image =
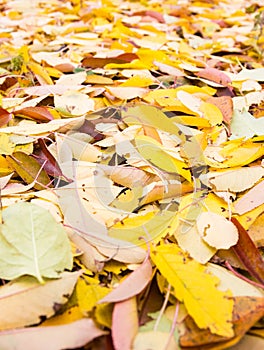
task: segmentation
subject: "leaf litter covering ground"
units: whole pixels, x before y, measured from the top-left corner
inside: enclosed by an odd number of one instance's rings
[[[0,270],[1,284],[0,349],[115,349],[119,350],[204,349],[259,349],[263,346],[264,284],[263,253],[264,195],[264,166],[262,159],[264,152],[264,70],[262,58],[264,47],[264,1],[258,1],[153,1],[17,1],[1,1],[0,34],[0,151],[1,226],[0,237]]]

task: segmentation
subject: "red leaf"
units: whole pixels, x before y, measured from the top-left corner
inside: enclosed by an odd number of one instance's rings
[[[44,163],[43,168],[47,173],[47,174],[52,176],[55,177],[63,176],[63,174],[56,160],[53,156],[48,149],[44,140],[40,138],[38,141],[40,148],[41,152],[36,159],[41,165]]]
[[[264,262],[261,255],[259,251],[245,229],[239,222],[236,218],[232,217],[231,220],[238,230],[239,234],[239,239],[236,245],[232,247],[233,250],[236,254],[240,260],[247,269],[251,275],[264,285]]]
[[[54,119],[52,115],[49,111],[47,107],[43,106],[41,107],[28,107],[18,110],[14,112],[14,115],[19,116],[27,117],[36,121],[44,122],[48,122]]]
[[[13,114],[8,112],[8,111],[0,107],[0,127],[2,127],[6,125],[7,125],[7,124],[12,118]]]

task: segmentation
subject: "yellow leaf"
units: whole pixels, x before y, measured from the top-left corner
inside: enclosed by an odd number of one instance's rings
[[[112,79],[110,78],[95,74],[92,74],[87,76],[85,82],[89,84],[98,84],[107,85],[112,84],[114,83]]]
[[[53,82],[45,68],[38,64],[34,62],[29,62],[27,65],[30,70],[35,74],[41,85],[46,84],[53,85]]]
[[[175,135],[179,137],[179,140],[183,138],[179,129],[162,111],[157,108],[153,106],[143,105],[137,105],[139,106],[131,107],[127,108],[122,111],[122,118],[126,124],[131,125],[136,125],[140,124],[153,127]]]
[[[97,302],[108,294],[111,290],[111,289],[102,286],[98,284],[88,284],[86,280],[82,278],[80,278],[77,282],[76,289],[76,293],[80,310],[86,315],[88,313],[96,306]],[[97,283],[97,281],[94,282]]]
[[[156,166],[168,172],[179,174],[185,178],[191,183],[191,175],[190,171],[186,169],[186,163],[173,157],[167,153],[165,148],[156,141],[148,136],[141,135],[135,137],[135,141],[138,152],[147,160]]]
[[[83,314],[80,310],[78,306],[75,306],[71,308],[66,310],[66,311],[59,315],[57,315],[45,321],[41,324],[41,327],[52,326],[56,326],[70,323],[78,320],[83,318]]]
[[[136,75],[130,78],[125,82],[119,85],[125,87],[146,87],[152,84],[153,84],[153,79],[151,79],[147,77]]]
[[[96,306],[96,307],[94,315],[97,322],[101,325],[110,329],[112,325],[112,318],[113,304],[100,304]]]
[[[5,155],[10,155],[14,152],[15,146],[15,144],[14,143],[10,141],[10,136],[9,136],[6,134],[2,133],[1,135],[0,133],[0,154]]]
[[[223,120],[223,116],[219,108],[211,103],[203,102],[200,106],[200,110],[203,114],[203,117],[209,121],[212,126],[219,124],[221,124]]]
[[[131,62],[127,63],[110,63],[105,65],[104,69],[108,69],[106,70],[113,69],[120,69],[118,68],[127,69],[150,69],[150,67],[148,66],[143,62],[137,59],[136,59]]]
[[[145,241],[159,242],[161,238],[172,234],[175,227],[174,224],[175,212],[165,211],[163,212],[150,212],[144,215],[138,215],[137,217],[129,218],[122,220],[122,224],[118,223],[110,228],[108,233],[110,237],[113,237],[119,239],[126,240],[134,244],[147,248]]]
[[[175,244],[163,244],[152,250],[151,257],[160,272],[174,288],[174,293],[177,299],[185,304],[187,311],[194,320],[199,328],[209,328],[211,333],[231,338],[234,334],[232,327],[232,321],[233,301],[229,292],[222,292],[216,288],[219,282],[218,278],[211,275],[206,272],[206,267],[192,259]]]
[[[0,156],[0,176],[4,176],[12,173],[13,171],[10,167],[7,161],[6,162],[6,158],[1,155]]]

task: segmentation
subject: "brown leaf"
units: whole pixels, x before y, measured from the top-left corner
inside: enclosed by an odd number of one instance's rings
[[[22,116],[25,118],[34,119],[32,120],[43,122],[48,122],[54,119],[52,115],[49,111],[47,107],[43,106],[41,107],[26,107],[22,109],[15,111],[14,110],[14,115],[17,116]]]
[[[77,130],[78,132],[85,133],[91,136],[92,136],[95,141],[99,141],[105,138],[105,136],[103,134],[96,130],[95,126],[91,121],[87,120],[85,120],[82,126],[78,129]]]
[[[11,156],[7,156],[6,159],[11,168],[13,168],[20,177],[28,184],[33,183],[31,182],[38,181],[34,185],[34,189],[41,190],[50,184],[50,179],[44,169],[41,170],[40,164],[32,157],[22,152],[16,152]]]
[[[247,232],[235,217],[232,217],[231,220],[237,228],[239,233],[239,237],[238,241],[236,245],[232,247],[233,251],[235,252],[239,259],[247,269],[251,275],[257,279],[261,283],[264,285],[264,262],[262,256],[252,240],[251,239]]]
[[[214,82],[222,85],[225,87],[229,85],[232,81],[231,80],[224,72],[214,68],[210,68],[206,67],[208,68],[202,69],[198,72],[194,74],[197,74],[195,75],[201,78],[207,79]]]
[[[184,334],[180,338],[180,344],[182,349],[188,349],[191,347],[192,350],[218,350],[227,349],[239,341],[243,336],[258,320],[264,316],[264,298],[248,297],[234,297],[234,303],[233,320],[235,336],[230,339],[209,333],[209,330],[202,330],[198,328],[190,316],[187,317],[185,323],[186,328]]]
[[[81,61],[82,67],[91,68],[102,68],[106,65],[112,63],[120,64],[124,63],[128,63],[136,59],[138,59],[138,55],[131,53],[125,53],[114,57],[110,57],[102,58],[94,57],[91,55],[86,57]]]

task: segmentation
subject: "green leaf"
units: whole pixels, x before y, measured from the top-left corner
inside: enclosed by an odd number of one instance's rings
[[[3,223],[0,227],[0,277],[4,279],[11,280],[25,274],[35,276],[43,284],[43,277],[50,278],[54,278],[59,277],[60,273],[65,269],[71,269],[72,265],[72,257],[70,243],[66,233],[61,224],[57,223],[49,211],[31,203],[21,202],[10,206],[2,212]]]

